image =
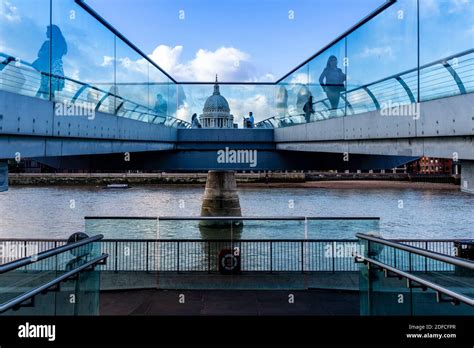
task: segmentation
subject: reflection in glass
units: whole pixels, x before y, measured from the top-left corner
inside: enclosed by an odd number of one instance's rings
[[[338,59],[333,55],[328,58],[326,67],[323,71],[319,79],[319,82],[326,94],[331,106],[331,112],[330,116],[335,116],[339,105],[341,94],[345,89],[346,76],[338,66]]]

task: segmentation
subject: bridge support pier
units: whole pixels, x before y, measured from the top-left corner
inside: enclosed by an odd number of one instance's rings
[[[207,177],[206,185],[202,203],[201,214],[202,217],[229,216],[242,216],[234,171],[209,171]],[[212,227],[225,227],[231,224],[227,221],[210,221],[202,220],[200,223],[201,226]],[[242,221],[237,221],[232,224],[235,226],[241,225]]]
[[[462,165],[461,170],[461,191],[469,193],[474,194],[474,161],[462,161],[461,164]]]
[[[8,189],[8,164],[7,160],[0,160],[0,192],[7,191]]]

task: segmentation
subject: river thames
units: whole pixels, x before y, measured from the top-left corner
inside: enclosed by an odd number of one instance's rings
[[[473,238],[474,196],[450,189],[416,188],[388,188],[380,189],[352,188],[348,189],[239,187],[239,193],[243,216],[278,216],[353,217],[380,217],[380,231],[385,238],[423,239],[450,238]],[[107,190],[92,186],[11,186],[8,192],[0,194],[0,238],[67,238],[71,233],[85,230],[84,216],[194,216],[199,217],[203,188],[188,186],[144,186],[121,190]],[[310,235],[302,236],[302,229],[288,229],[283,235],[271,229],[251,228],[248,223],[240,237],[248,239],[265,238],[354,238],[353,233],[343,230],[329,233],[324,229],[311,231]],[[130,229],[105,230],[105,238],[153,238],[157,236],[144,233],[137,227]],[[190,228],[169,229],[158,237],[172,239],[200,238],[194,223],[190,222]]]

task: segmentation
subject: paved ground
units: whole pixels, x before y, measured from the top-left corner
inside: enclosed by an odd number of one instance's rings
[[[320,291],[312,290],[300,291],[268,290],[195,290],[191,291],[167,290],[153,290],[106,291],[101,292],[100,315],[182,315],[186,316],[209,315],[314,315],[359,315],[359,292],[345,291]],[[292,297],[295,300],[290,304]]]
[[[129,271],[120,271],[116,273],[112,271],[101,271],[101,290],[163,289],[172,290],[176,289],[187,290],[203,289],[210,290],[285,290],[290,289],[297,290],[316,289],[359,290],[359,272],[320,272],[306,273],[292,272],[286,273],[280,272],[271,274],[263,272],[246,272],[236,276],[225,276],[218,274],[196,273],[153,272]]]

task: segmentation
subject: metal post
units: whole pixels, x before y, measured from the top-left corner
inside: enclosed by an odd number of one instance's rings
[[[146,272],[150,271],[149,270],[149,259],[148,261],[149,255],[149,241],[147,241],[146,244]]]
[[[304,273],[304,241],[301,241],[301,272]]]
[[[177,241],[177,273],[181,272],[180,271],[179,269],[180,261],[180,243],[181,242]]]
[[[115,270],[113,271],[117,272],[118,270],[118,241],[115,241]]]
[[[211,272],[211,244],[209,240],[207,241],[208,249],[208,274],[212,273]]]
[[[335,251],[336,247],[335,246],[335,242],[333,242],[332,245],[332,273],[335,273]]]
[[[425,273],[429,272],[428,271],[427,269],[428,267],[428,259],[429,258],[425,257]],[[429,242],[425,241],[425,250],[428,250],[428,243]]]
[[[273,243],[274,242],[270,241],[270,273],[274,272],[273,271]]]

